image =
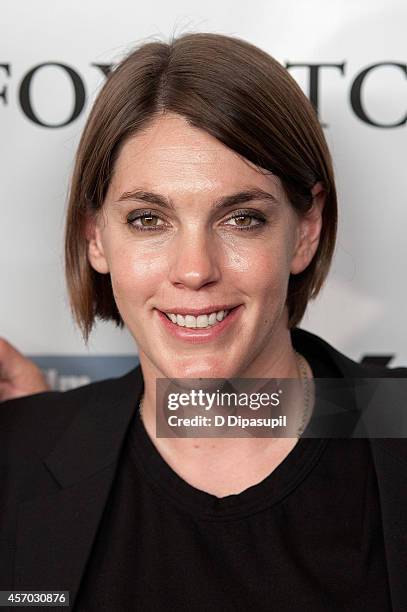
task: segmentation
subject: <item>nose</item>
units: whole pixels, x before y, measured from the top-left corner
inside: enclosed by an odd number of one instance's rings
[[[173,245],[173,250],[170,258],[169,275],[171,283],[180,287],[184,286],[196,290],[206,285],[218,281],[220,277],[220,254],[214,237],[203,229],[197,231],[181,232]]]

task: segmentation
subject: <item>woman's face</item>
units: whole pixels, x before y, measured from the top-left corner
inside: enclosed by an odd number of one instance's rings
[[[192,127],[179,115],[169,114],[157,119],[143,132],[128,140],[120,152],[102,211],[96,223],[90,227],[89,258],[92,266],[100,273],[110,273],[113,291],[119,312],[136,341],[143,370],[159,377],[217,377],[222,378],[266,375],[290,348],[287,321],[286,298],[289,274],[300,272],[308,265],[317,247],[320,228],[320,205],[312,216],[300,220],[290,205],[277,178],[263,173],[202,130]],[[232,310],[223,320],[220,311]],[[175,315],[173,323],[164,313]],[[202,310],[207,316],[198,316]]]

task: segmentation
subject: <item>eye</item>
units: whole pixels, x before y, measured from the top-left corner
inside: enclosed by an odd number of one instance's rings
[[[237,211],[230,216],[228,220],[233,220],[236,224],[231,226],[236,229],[241,230],[253,230],[258,228],[266,223],[266,219],[261,215],[251,210],[241,210]]]
[[[139,231],[154,231],[161,230],[165,224],[161,218],[157,215],[150,211],[137,211],[130,213],[127,218],[126,222],[129,226]],[[160,220],[163,223],[159,223]]]

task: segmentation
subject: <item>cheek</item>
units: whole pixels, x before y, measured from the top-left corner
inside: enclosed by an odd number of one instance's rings
[[[228,248],[225,260],[225,269],[230,272],[248,295],[259,296],[275,301],[277,294],[283,294],[288,283],[289,271],[289,259],[284,240],[273,240],[269,238],[263,241],[257,241],[247,245],[235,244],[232,248]]]
[[[168,267],[167,260],[160,254],[152,252],[152,249],[124,245],[120,248],[117,248],[110,253],[110,262],[111,278],[113,293],[117,304],[120,310],[120,305],[124,306],[128,303],[142,303],[150,296],[156,293],[157,287],[168,274]]]
[[[222,257],[221,262],[225,272],[238,275],[250,272],[259,249],[254,245],[246,244],[243,240],[239,240],[233,237],[227,237],[222,244],[220,252]]]
[[[259,307],[263,308],[265,312],[270,312],[274,310],[280,310],[285,303],[289,276],[286,266],[284,258],[278,259],[260,258],[252,275],[253,279],[253,283],[252,287],[253,293],[259,300]]]

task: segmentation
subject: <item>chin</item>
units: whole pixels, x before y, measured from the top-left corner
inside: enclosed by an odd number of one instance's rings
[[[172,368],[166,368],[167,376],[171,378],[205,378],[209,379],[216,378],[230,378],[236,376],[236,370],[230,366],[225,365],[225,363],[202,361],[195,360],[194,362],[182,364],[182,363],[176,365]]]

